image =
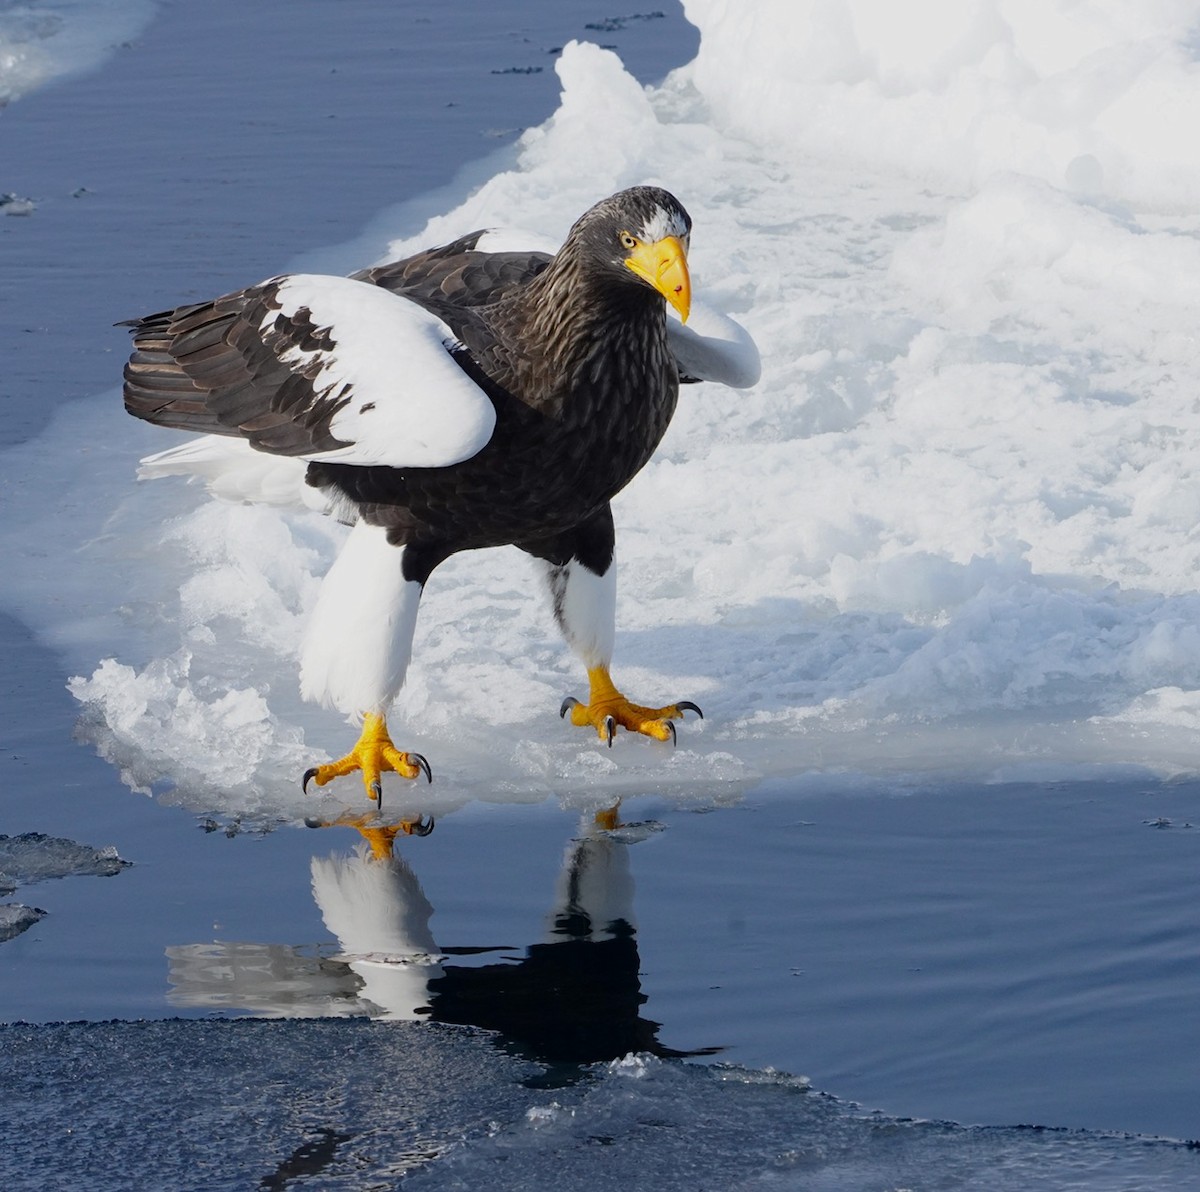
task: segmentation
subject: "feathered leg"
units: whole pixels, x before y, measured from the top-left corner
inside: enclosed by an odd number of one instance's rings
[[[617,726],[662,740],[675,740],[673,720],[682,718],[685,711],[703,712],[689,700],[657,708],[632,704],[616,687],[609,675],[615,634],[616,569],[614,555],[615,536],[610,508],[569,531],[551,538],[519,545],[538,560],[551,602],[554,617],[568,644],[584,663],[589,678],[589,698],[586,704],[570,696],[563,702],[559,715],[570,714],[573,725],[591,725],[611,747]]]
[[[302,648],[301,689],[303,697],[363,720],[360,740],[343,759],[307,770],[302,781],[305,788],[311,779],[321,786],[336,778],[359,770],[369,797],[382,804],[381,774],[389,769],[407,778],[431,777],[429,765],[422,755],[399,751],[389,737],[385,716],[402,686],[409,663],[418,607],[425,580],[444,554],[389,545],[384,528],[357,522],[322,584]]]

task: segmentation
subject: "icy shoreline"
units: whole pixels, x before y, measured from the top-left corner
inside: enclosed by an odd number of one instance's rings
[[[439,758],[448,798],[526,798],[555,791],[706,788],[772,775],[835,771],[960,779],[1137,773],[1173,778],[1195,774],[1200,710],[1200,539],[1194,533],[1200,425],[1188,379],[1200,371],[1194,320],[1200,309],[1200,250],[1190,225],[1171,215],[1174,176],[1127,145],[1113,185],[1126,176],[1143,206],[1010,172],[981,178],[964,193],[930,190],[911,174],[780,142],[776,120],[801,102],[781,85],[757,126],[729,113],[743,92],[715,76],[741,79],[766,33],[734,29],[698,0],[688,10],[702,28],[702,53],[659,88],[644,91],[606,50],[570,43],[557,63],[564,91],[558,113],[520,138],[517,160],[388,252],[392,256],[486,225],[526,226],[553,237],[600,191],[649,180],[682,192],[696,217],[693,258],[699,293],[743,319],[764,349],[764,381],[748,395],[712,386],[689,389],[659,455],[616,503],[621,573],[617,667],[637,690],[687,693],[709,716],[663,758],[634,746],[599,755],[547,716],[576,680],[518,561],[503,552],[454,559],[437,573],[420,616],[414,669],[398,710],[414,746]],[[26,457],[72,456],[80,418],[94,423],[93,445],[133,439],[104,465],[119,508],[99,541],[123,553],[143,595],[168,615],[95,635],[92,660],[74,629],[70,660],[94,740],[143,789],[174,782],[184,802],[209,810],[234,805],[286,816],[296,799],[273,778],[330,737],[332,719],[296,705],[293,674],[298,630],[338,535],[328,527],[124,482],[149,438],[91,406]],[[968,37],[941,86],[921,84],[945,106],[954,103],[953,80],[991,69],[985,47]],[[64,627],[9,583],[11,601],[61,645]],[[1131,49],[1126,107],[1142,95],[1156,62]],[[1161,85],[1200,91],[1200,80],[1167,54]],[[1015,74],[1002,102],[1014,107],[1049,84]],[[35,511],[12,547],[19,552],[46,533]],[[872,103],[898,117],[907,102],[875,88]],[[876,35],[865,6],[851,4],[864,46]],[[1087,141],[1087,112],[1073,111],[1063,133]],[[511,759],[498,791],[491,775],[496,753]],[[456,732],[465,717],[476,727],[470,746]],[[829,102],[847,89],[829,80]]]
[[[0,8],[0,108],[57,80],[98,67],[125,42],[136,35],[153,19],[158,4],[153,0],[44,0],[33,4],[7,4]]]

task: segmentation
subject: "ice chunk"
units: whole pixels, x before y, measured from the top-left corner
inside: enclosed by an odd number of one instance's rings
[[[2,903],[0,907],[0,942],[5,942],[19,935],[45,916],[47,911],[17,903]]]
[[[702,30],[698,59],[681,73],[702,93],[714,121],[753,140],[769,153],[853,160],[873,169],[881,164],[959,186],[976,186],[1000,171],[1016,171],[1054,183],[1097,190],[1146,204],[1187,211],[1200,174],[1200,148],[1187,132],[1200,117],[1200,85],[1194,55],[1194,10],[1185,3],[1165,3],[1137,10],[1118,4],[1081,4],[1071,1],[983,3],[929,0],[898,6],[874,0],[768,0],[745,10],[717,0],[684,0],[685,15]]]
[[[118,856],[115,846],[108,846],[98,849],[63,838],[50,837],[42,833],[31,832],[15,836],[0,835],[0,890],[10,891],[18,886],[55,878],[74,876],[113,876],[131,864]]]

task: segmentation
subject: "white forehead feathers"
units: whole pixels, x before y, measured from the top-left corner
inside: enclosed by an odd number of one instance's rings
[[[659,205],[654,213],[642,226],[640,237],[643,241],[653,243],[667,236],[674,236],[682,239],[688,235],[688,229],[685,220],[680,212],[674,210],[668,211]]]

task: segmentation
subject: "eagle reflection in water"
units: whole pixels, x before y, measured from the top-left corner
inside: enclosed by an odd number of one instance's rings
[[[509,947],[438,947],[428,923],[434,911],[410,865],[393,846],[399,831],[411,832],[412,824],[382,827],[363,817],[318,826],[353,826],[364,839],[353,853],[312,857],[312,889],[326,925],[337,937],[342,948],[334,957],[279,945],[225,943],[168,947],[170,1002],[177,1007],[218,1009],[295,1017],[366,1015],[391,1020],[420,1020],[473,1026],[496,1032],[505,1049],[546,1065],[578,1065],[610,1060],[638,1051],[666,1058],[711,1054],[720,1048],[677,1051],[658,1042],[660,1024],[640,1015],[647,998],[641,989],[627,839],[613,810],[589,820],[567,847],[543,941],[529,945],[519,959]]]

